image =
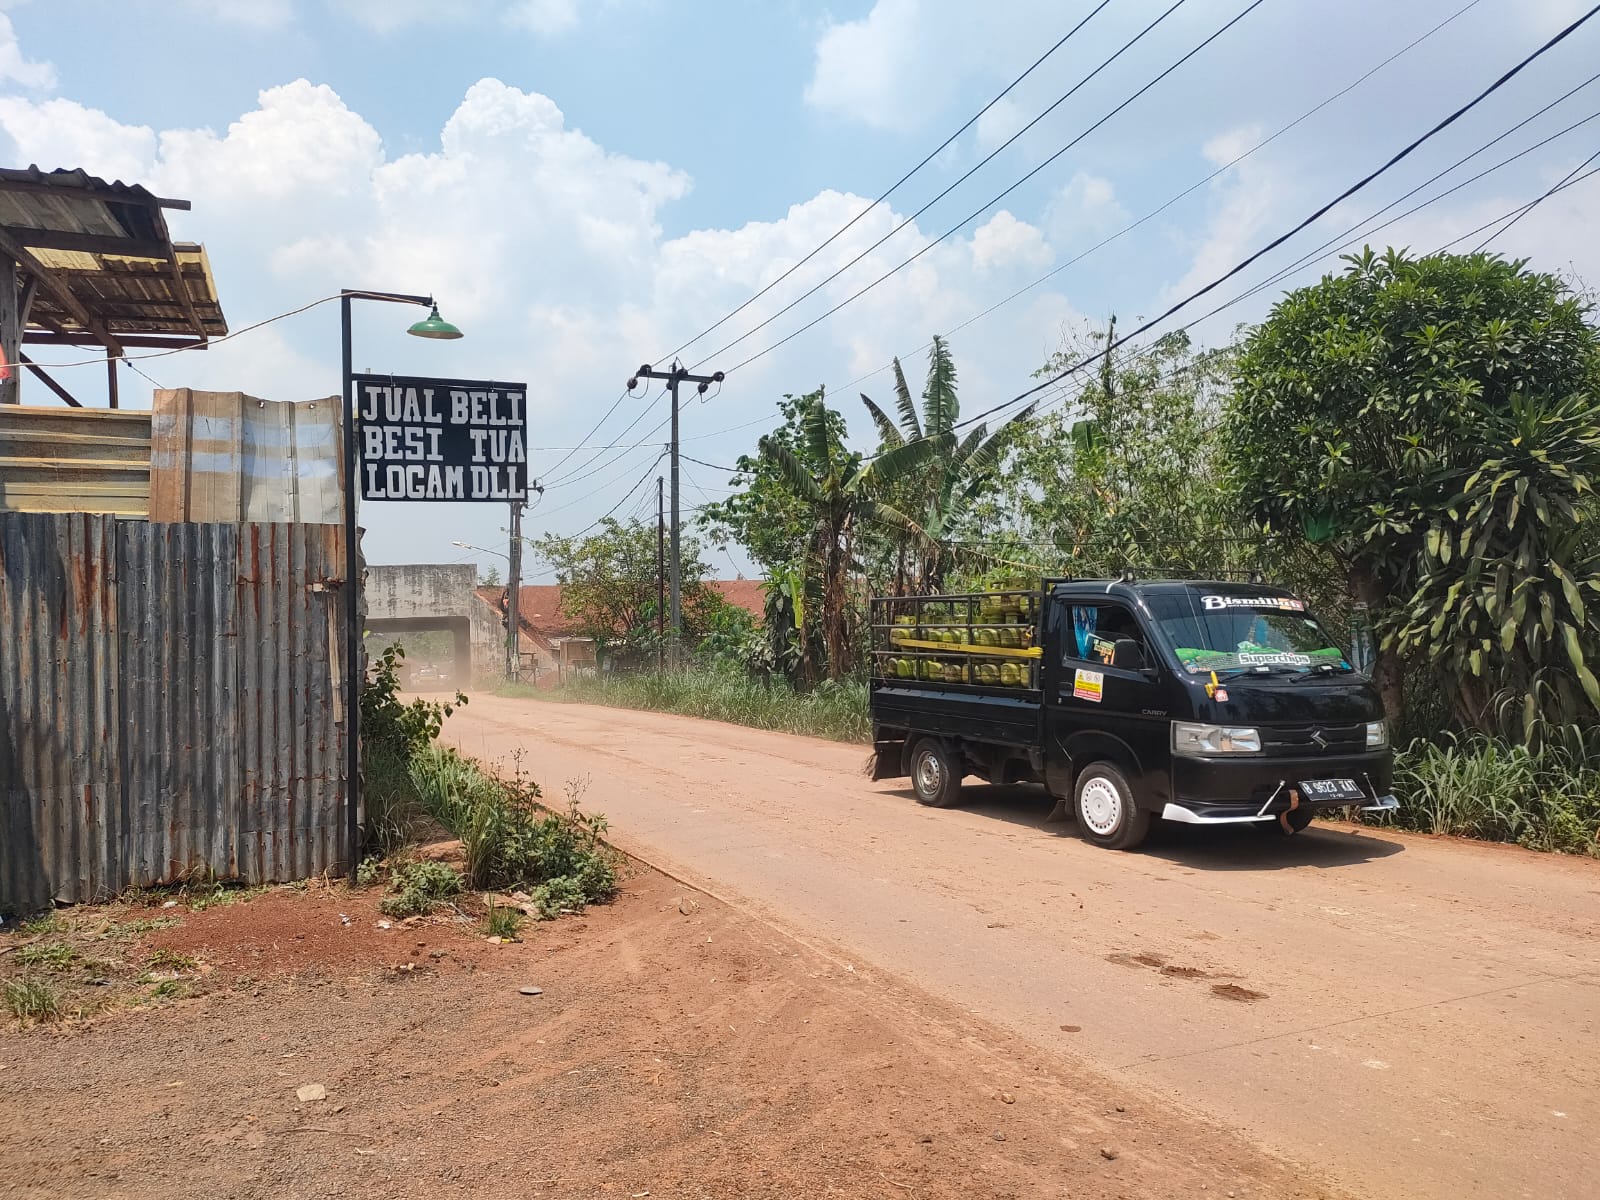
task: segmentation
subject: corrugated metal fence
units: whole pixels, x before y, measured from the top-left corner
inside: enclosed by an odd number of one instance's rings
[[[0,514],[0,911],[20,911],[55,899],[82,902],[203,873],[254,883],[308,877],[341,865],[344,819],[341,651],[344,624],[337,585],[343,574],[340,526],[306,524],[145,524],[97,514]]]

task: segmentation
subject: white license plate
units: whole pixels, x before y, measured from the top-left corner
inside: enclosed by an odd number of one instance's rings
[[[1353,779],[1335,779],[1303,781],[1299,785],[1302,796],[1309,801],[1345,800],[1353,801],[1366,799],[1366,795]]]

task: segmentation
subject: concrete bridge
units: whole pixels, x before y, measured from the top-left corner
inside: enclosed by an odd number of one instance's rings
[[[364,590],[367,609],[368,653],[373,654],[400,635],[429,631],[447,631],[452,637],[454,666],[449,679],[454,686],[504,677],[507,637],[498,612],[475,593],[477,569],[474,564],[442,564],[368,565]]]

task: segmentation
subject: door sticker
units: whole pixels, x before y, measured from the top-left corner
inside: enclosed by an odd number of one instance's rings
[[[1102,701],[1104,674],[1100,672],[1079,668],[1075,672],[1073,697],[1097,703]]]

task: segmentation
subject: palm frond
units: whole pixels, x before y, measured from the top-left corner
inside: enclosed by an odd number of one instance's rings
[[[828,423],[829,411],[822,395],[818,393],[808,404],[802,420],[802,432],[807,450],[818,469],[826,471],[830,476],[833,472],[833,441]]]
[[[959,415],[959,402],[956,395],[956,369],[948,347],[941,336],[934,335],[929,358],[929,369],[923,397],[924,433],[929,436],[950,432]]]
[[[901,446],[886,452],[865,465],[852,481],[852,485],[859,488],[871,485],[887,487],[910,477],[922,467],[949,451],[951,436],[947,434],[940,437],[926,437],[907,442]]]
[[[764,437],[760,443],[760,452],[776,466],[786,481],[799,497],[811,503],[818,504],[823,502],[823,491],[816,480],[788,447]]]
[[[862,392],[861,398],[878,428],[881,443],[886,448],[893,448],[903,444],[905,439],[894,424],[878,405]]]
[[[893,372],[897,406],[902,418],[902,425],[906,440],[916,440],[924,435],[919,419],[916,405],[911,396],[900,361],[896,357],[893,361]]]
[[[934,543],[919,523],[893,506],[880,501],[870,500],[864,502],[859,511],[866,521],[909,536],[922,548],[931,548]]]

